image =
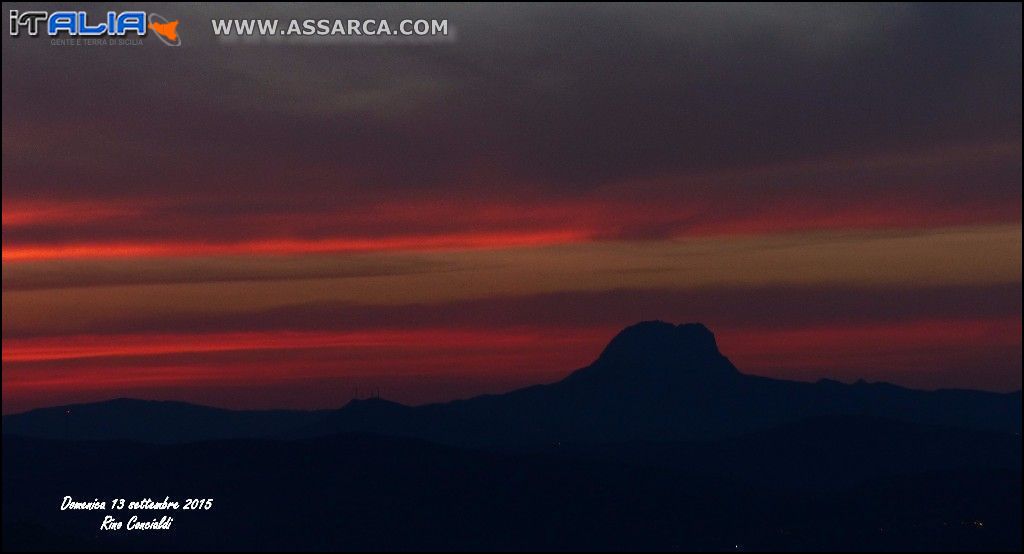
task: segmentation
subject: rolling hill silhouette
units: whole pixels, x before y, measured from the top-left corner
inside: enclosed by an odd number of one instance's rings
[[[719,438],[739,435],[804,419],[826,416],[870,416],[917,424],[1016,433],[1021,431],[1021,391],[1007,394],[961,390],[918,391],[884,383],[796,382],[742,374],[718,349],[713,333],[698,323],[675,325],[654,320],[627,327],[612,339],[596,361],[553,384],[532,386],[507,393],[414,407],[379,399],[354,400],[340,409],[315,412],[289,411],[230,411],[178,403],[121,400],[36,410],[3,418],[3,433],[42,438],[128,439],[155,443],[243,437],[293,438],[322,436],[342,432],[371,433],[418,438],[452,445],[475,446],[501,446],[575,442],[670,441]]]
[[[24,414],[3,416],[3,432],[33,437],[82,440],[126,439],[154,443],[175,443],[214,439],[274,436],[316,421],[328,411],[269,410],[263,411],[237,411],[172,401],[153,401],[119,398],[101,402],[61,406],[30,411]]]

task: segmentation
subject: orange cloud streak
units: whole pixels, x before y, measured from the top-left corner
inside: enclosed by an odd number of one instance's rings
[[[532,232],[480,233],[453,233],[441,235],[361,238],[305,239],[269,239],[227,243],[159,242],[86,243],[52,245],[4,246],[2,253],[3,262],[37,261],[59,259],[81,259],[167,256],[172,257],[257,254],[287,254],[418,250],[473,249],[490,249],[572,243],[587,240],[591,236],[583,231],[563,230]]]
[[[79,224],[114,218],[137,218],[145,215],[153,203],[140,201],[133,202],[101,201],[37,202],[25,202],[4,200],[2,211],[2,226],[6,229],[52,224]]]
[[[512,331],[501,329],[473,330],[447,329],[415,329],[409,330],[329,331],[296,332],[290,331],[226,332],[195,334],[80,335],[62,337],[4,339],[2,349],[3,363],[24,362],[38,362],[95,358],[140,357],[187,353],[208,353],[238,351],[332,348],[398,347],[406,349],[447,347],[452,348],[487,347],[492,348],[525,347],[534,342],[545,339],[543,331]],[[559,335],[558,341],[565,341],[568,337]]]
[[[4,243],[2,258],[5,263],[43,260],[313,253],[498,248],[548,245],[611,239],[661,239],[694,236],[775,234],[819,230],[936,228],[983,222],[1020,222],[1020,205],[929,205],[918,199],[871,199],[839,204],[829,201],[774,199],[751,206],[719,205],[711,201],[638,194],[634,190],[575,200],[507,199],[503,201],[468,200],[461,203],[428,201],[356,206],[348,210],[333,208],[247,212],[242,208],[217,217],[188,205],[144,199],[138,203],[81,201],[5,204],[3,212]]]

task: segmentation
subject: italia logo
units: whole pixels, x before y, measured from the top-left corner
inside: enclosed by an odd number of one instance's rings
[[[9,15],[10,27],[9,32],[12,37],[27,36],[36,37],[43,33],[49,36],[65,35],[83,37],[122,37],[132,34],[142,37],[146,36],[150,31],[165,44],[169,46],[181,46],[181,38],[178,32],[178,21],[169,19],[158,14],[141,11],[107,11],[105,19],[90,18],[86,11],[24,11],[10,10]]]

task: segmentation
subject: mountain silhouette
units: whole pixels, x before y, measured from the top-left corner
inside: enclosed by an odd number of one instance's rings
[[[678,441],[736,436],[809,418],[829,416],[870,416],[917,424],[1014,433],[1021,431],[1021,392],[1005,394],[963,390],[919,391],[884,383],[797,382],[742,374],[719,350],[713,333],[700,323],[674,324],[648,320],[619,331],[593,363],[552,384],[532,386],[502,394],[413,407],[381,399],[354,400],[338,410],[312,411],[239,412],[174,403],[160,403],[125,400],[36,410],[3,418],[3,433],[45,438],[128,439],[149,442],[172,442],[237,437],[296,438],[322,436],[342,432],[371,433],[424,439],[445,444],[467,446],[506,446],[571,442]]]
[[[1021,393],[1004,394],[962,390],[918,391],[885,383],[848,385],[826,379],[812,384],[742,374],[718,349],[714,336],[705,326],[695,323],[676,325],[653,320],[628,327],[615,336],[594,363],[553,384],[532,386],[507,393],[410,408],[392,403],[354,403],[329,414],[300,432],[312,436],[338,432],[368,432],[415,437],[456,445],[479,446],[563,442],[676,441],[733,436],[808,418],[827,416],[873,416],[912,423],[1019,433],[1021,426]]]
[[[719,351],[713,333],[702,324],[694,323],[675,325],[659,321],[641,322],[626,328],[613,338],[593,365],[586,371],[577,372],[577,375],[604,373],[623,379],[648,378],[659,380],[687,375],[709,377],[737,375],[738,371]]]
[[[412,407],[379,398],[357,399],[334,411],[232,411],[180,403],[123,399],[39,410],[3,417],[3,550],[358,550],[539,550],[670,550],[1019,551],[1021,542],[1021,395],[973,391],[917,391],[882,383],[795,382],[744,375],[718,350],[714,335],[704,325],[643,322],[620,331],[592,363],[555,383],[457,401]],[[208,512],[174,512],[178,533],[97,534],[97,513],[55,513],[54,499],[126,497],[151,494],[216,498],[216,508]]]

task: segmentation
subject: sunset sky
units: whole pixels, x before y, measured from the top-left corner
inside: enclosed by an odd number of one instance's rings
[[[1008,5],[600,6],[195,7],[170,5],[145,8],[180,20],[181,47],[60,47],[3,33],[2,117],[3,411],[124,396],[183,400],[228,407],[336,407],[372,389],[407,404],[444,400],[554,380],[592,361],[618,329],[640,320],[701,321],[716,333],[721,349],[743,372],[795,379],[883,380],[921,388],[961,387],[1005,391],[1021,388],[1021,6]],[[455,36],[421,43],[224,44],[212,36],[210,17],[447,17]]]

